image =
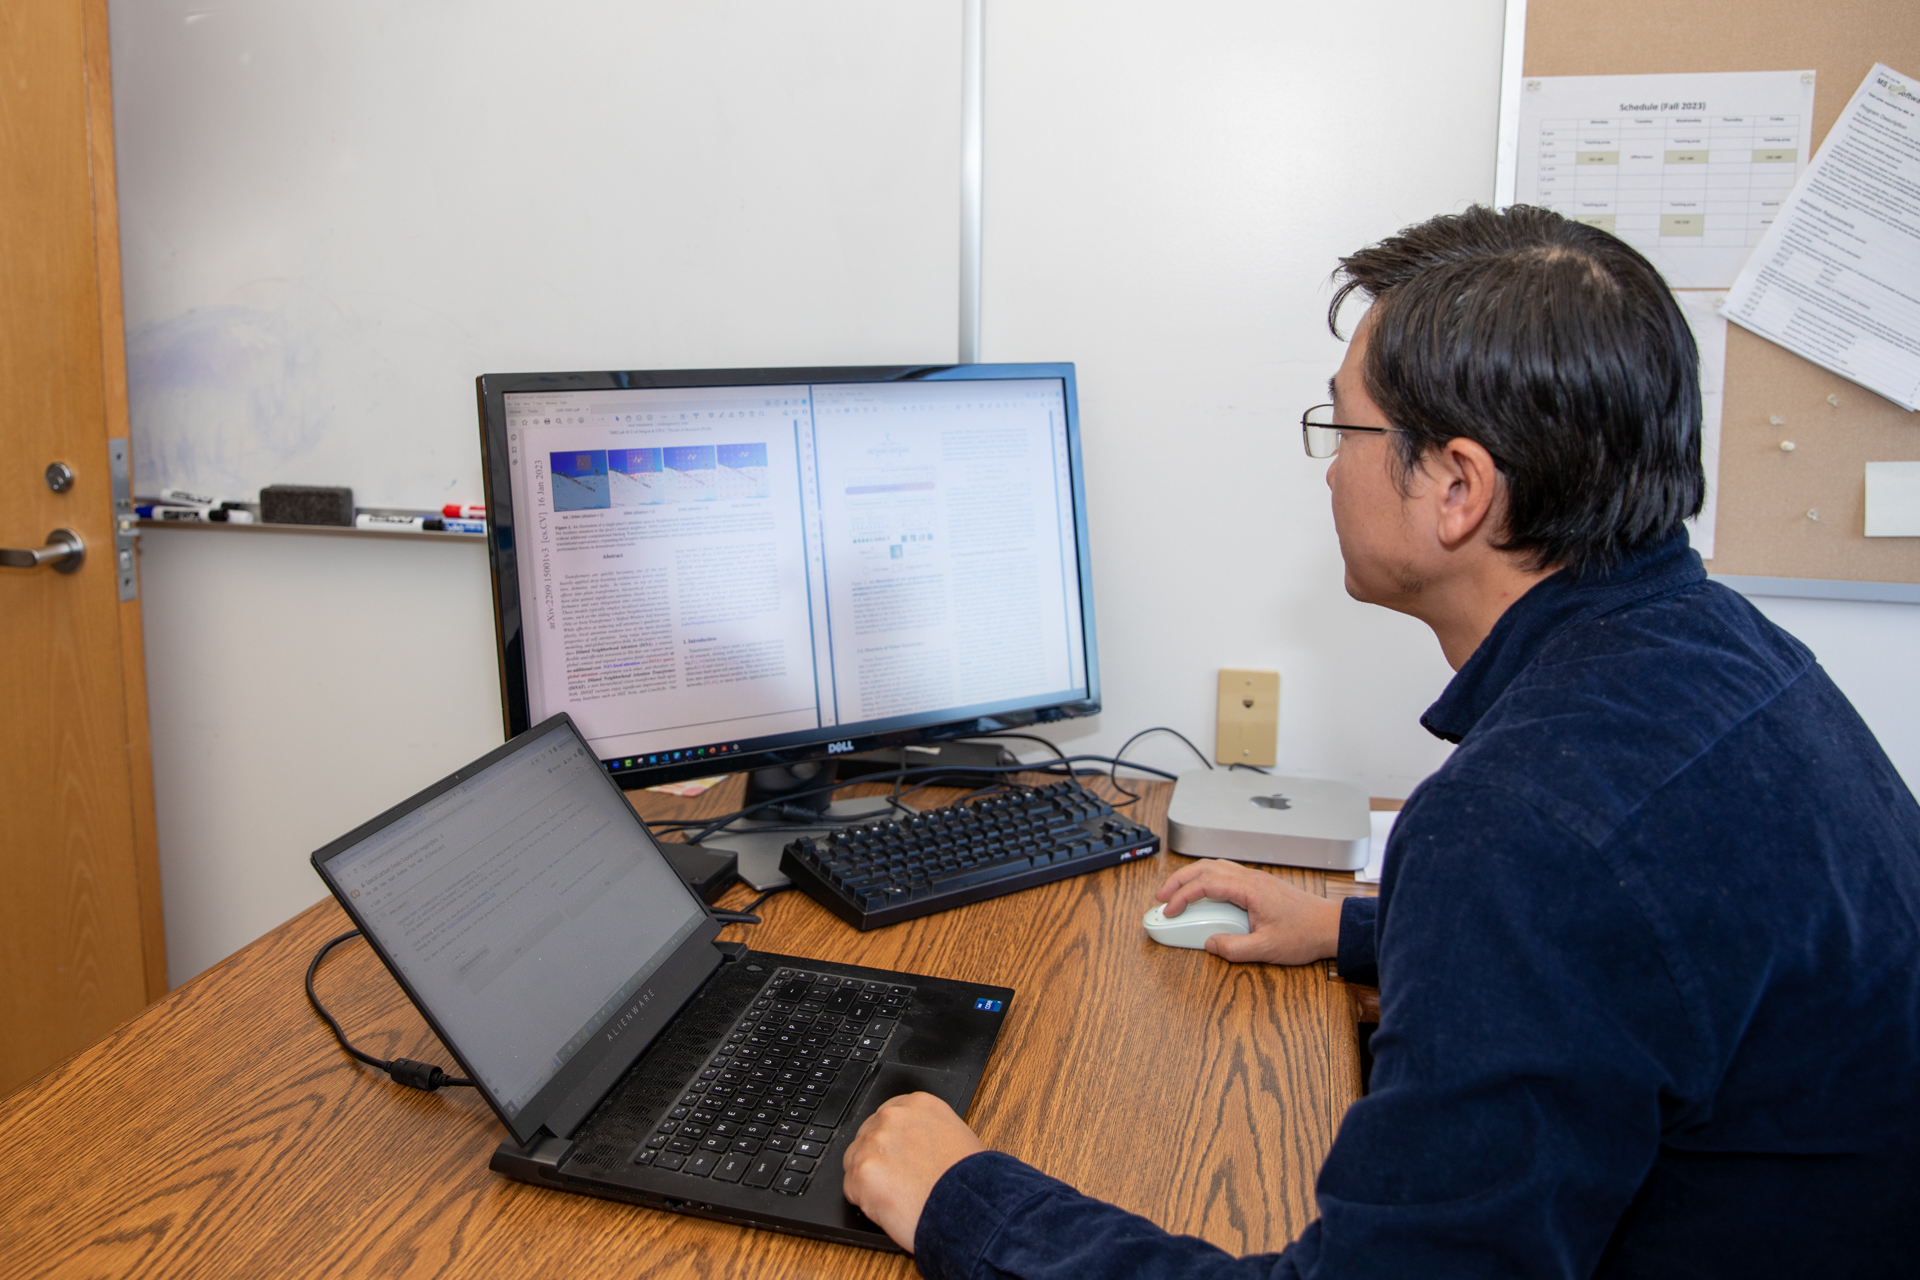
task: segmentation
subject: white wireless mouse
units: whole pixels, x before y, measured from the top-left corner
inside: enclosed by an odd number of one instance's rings
[[[1179,916],[1165,916],[1163,907],[1157,905],[1145,915],[1143,923],[1148,936],[1153,940],[1167,946],[1197,949],[1203,948],[1207,938],[1219,933],[1243,935],[1250,932],[1246,910],[1230,903],[1203,898],[1189,904]]]

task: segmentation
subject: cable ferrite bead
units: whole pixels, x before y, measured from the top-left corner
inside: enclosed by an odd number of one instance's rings
[[[443,1086],[448,1078],[442,1067],[404,1058],[394,1058],[387,1068],[390,1078],[396,1082],[421,1091],[432,1092]]]

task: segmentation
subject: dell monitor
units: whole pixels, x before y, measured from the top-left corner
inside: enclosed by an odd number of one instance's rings
[[[1074,368],[1070,363],[483,375],[478,381],[491,562],[506,730],[510,737],[559,712],[570,713],[603,767],[624,788],[976,735],[1097,712],[1099,689]]]

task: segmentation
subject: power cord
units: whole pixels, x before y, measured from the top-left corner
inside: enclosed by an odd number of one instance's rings
[[[381,1060],[356,1048],[347,1040],[339,1023],[322,1004],[315,991],[314,979],[321,962],[337,946],[363,934],[355,928],[330,939],[319,948],[306,972],[305,989],[308,1000],[316,1012],[328,1026],[344,1050],[355,1059],[387,1074],[394,1082],[422,1091],[431,1092],[443,1087],[476,1087],[473,1080],[449,1075],[442,1067],[404,1058]]]
[[[1139,732],[1130,737],[1115,754],[1109,776],[1110,781],[1115,788],[1128,797],[1127,804],[1119,807],[1128,807],[1139,800],[1140,796],[1127,790],[1118,780],[1117,771],[1122,763],[1125,752],[1132,744],[1141,738],[1156,732],[1165,732],[1173,735],[1190,748],[1210,772],[1216,767],[1193,742],[1177,730],[1164,726],[1156,726]],[[1149,772],[1161,772],[1146,769],[1142,766],[1129,764],[1130,767]],[[1172,776],[1161,773],[1163,777]]]

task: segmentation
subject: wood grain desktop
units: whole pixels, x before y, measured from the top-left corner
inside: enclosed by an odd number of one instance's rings
[[[910,1259],[714,1223],[515,1184],[485,1167],[504,1130],[472,1091],[410,1092],[348,1059],[305,1003],[300,979],[318,944],[351,925],[330,899],[289,921],[0,1103],[11,1149],[0,1179],[0,1274],[9,1277],[350,1275],[464,1277],[542,1274],[873,1277],[914,1275]],[[1018,994],[970,1116],[985,1141],[1107,1200],[1237,1253],[1281,1249],[1313,1218],[1312,1181],[1359,1081],[1354,999],[1323,963],[1295,968],[1241,965],[1148,942],[1140,922],[1159,883],[1182,858],[1167,854],[861,935],[795,891],[768,900],[761,926],[732,926],[723,936],[767,950],[1013,986]],[[373,1053],[454,1065],[362,942],[330,956],[316,984],[355,1042]],[[638,792],[635,805],[651,819],[724,813],[739,803],[737,779],[691,801]],[[1129,783],[1142,799],[1128,811],[1163,833],[1171,785]],[[1350,876],[1276,869],[1311,891],[1344,895]],[[738,886],[720,904],[737,910],[751,895]]]

